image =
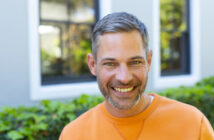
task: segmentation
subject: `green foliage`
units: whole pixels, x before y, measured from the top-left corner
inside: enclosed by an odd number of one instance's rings
[[[103,101],[103,98],[99,96],[93,96],[83,95],[69,102],[61,103],[63,102],[45,100],[40,102],[42,103],[36,107],[27,107],[21,106],[17,108],[4,107],[0,113],[0,139],[7,140],[26,140],[24,139],[33,140],[54,140],[58,139],[61,131],[65,125],[73,120],[77,117],[82,113],[98,104]]]
[[[196,84],[198,86],[205,86],[214,87],[214,76],[211,76],[213,77],[206,78]]]
[[[24,139],[33,140],[55,140],[59,138],[60,133],[64,126],[84,112],[91,108],[95,106],[104,100],[102,96],[93,96],[83,95],[71,101],[61,103],[63,102],[45,100],[40,102],[42,103],[38,106],[30,107],[19,106],[18,108],[4,107],[0,113],[0,139],[7,140],[26,140]],[[194,86],[188,87],[170,88],[158,94],[165,96],[190,104],[196,107],[202,111],[207,117],[214,127],[214,77],[210,77],[199,82]]]
[[[42,74],[43,75],[58,75],[62,74],[62,70],[60,69],[62,66],[64,62],[64,60],[60,58],[55,57],[57,56],[52,55],[45,50],[41,47],[41,62],[42,68],[41,66]]]
[[[87,57],[86,59],[87,54],[91,52],[91,44],[90,40],[81,40],[77,46],[72,48],[71,51],[72,53],[70,55],[69,66],[71,69],[72,73],[74,73],[76,75],[85,74],[83,73],[88,73],[89,71],[87,63]]]

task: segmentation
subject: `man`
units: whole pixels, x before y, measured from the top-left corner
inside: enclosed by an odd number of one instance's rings
[[[94,108],[83,114],[78,118],[66,126],[61,133],[60,140],[214,140],[214,132],[209,122],[203,114],[195,108],[189,105],[154,94],[146,94],[144,93],[146,86],[152,58],[152,51],[149,51],[148,44],[148,34],[146,28],[143,23],[134,16],[127,13],[122,12],[108,15],[102,19],[95,25],[92,36],[92,54],[88,54],[87,59],[89,68],[92,74],[96,76],[100,90],[105,98],[105,101]]]

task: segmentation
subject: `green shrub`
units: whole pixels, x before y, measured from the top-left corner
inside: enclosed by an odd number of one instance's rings
[[[32,140],[56,140],[59,136],[62,129],[66,124],[73,120],[81,114],[91,108],[103,101],[103,97],[99,96],[93,96],[83,95],[71,101],[62,103],[62,102],[43,100],[39,106],[27,107],[21,106],[17,108],[8,107],[4,107],[0,113],[0,140],[7,140],[11,139],[16,140],[16,139],[25,140],[25,139]],[[202,111],[207,117],[214,127],[214,77],[210,77],[199,82],[194,86],[188,87],[170,88],[158,94],[181,101],[192,105],[196,107]]]
[[[196,86],[205,86],[214,87],[214,76],[211,77],[207,78],[206,78],[201,81],[197,83],[196,82]]]
[[[4,107],[0,113],[0,140],[14,139],[13,140],[19,139],[24,140],[24,139],[33,140],[57,140],[59,136],[61,131],[66,124],[73,120],[85,111],[91,108],[104,100],[101,96],[93,96],[83,95],[69,102],[63,103],[55,101],[51,101],[45,100],[41,102],[40,106],[34,107],[27,107],[21,106],[17,108]]]

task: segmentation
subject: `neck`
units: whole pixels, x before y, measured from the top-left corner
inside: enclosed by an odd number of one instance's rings
[[[126,110],[121,110],[114,107],[107,101],[106,102],[106,108],[109,113],[114,116],[118,118],[122,118],[129,117],[136,115],[146,110],[149,106],[151,102],[151,99],[148,94],[142,94],[142,96],[139,101],[135,106],[130,109]]]

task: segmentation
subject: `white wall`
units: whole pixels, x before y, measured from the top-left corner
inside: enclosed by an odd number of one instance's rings
[[[201,3],[201,18],[200,22],[201,26],[201,63],[201,73],[202,77],[208,77],[212,75],[214,75],[214,14],[213,16],[214,10],[214,1],[206,0],[202,0]]]
[[[29,96],[29,85],[28,54],[28,35],[27,12],[27,0],[16,1],[12,0],[1,1],[0,8],[0,20],[1,18],[0,27],[0,105],[14,105],[12,106],[23,104],[31,104]]]

